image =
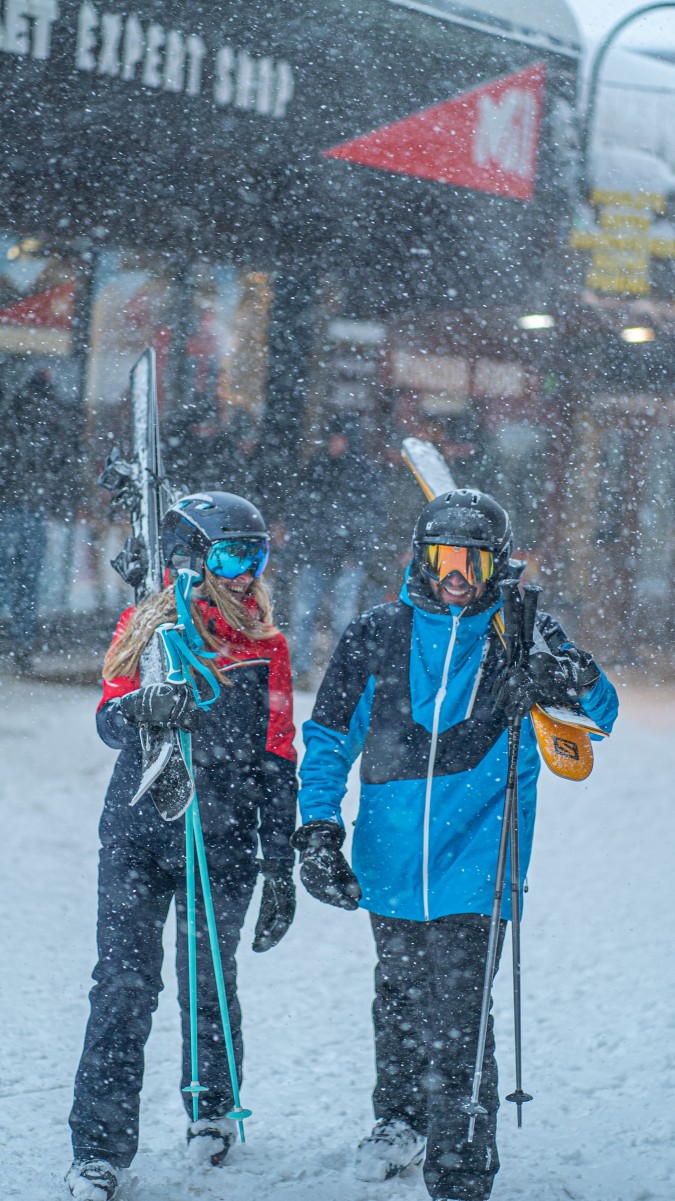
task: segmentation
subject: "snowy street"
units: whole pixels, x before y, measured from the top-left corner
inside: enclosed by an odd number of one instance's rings
[[[504,1103],[500,1115],[501,1170],[493,1201],[669,1201],[675,1194],[675,1024],[672,934],[674,891],[675,707],[672,691],[643,691],[620,687],[624,709],[611,742],[597,748],[595,772],[584,785],[563,783],[543,769],[537,830],[523,929],[524,1087],[535,1095],[517,1131],[515,1107]],[[184,1147],[185,1117],[179,1094],[178,1020],[172,966],[173,928],[167,930],[166,984],[149,1043],[141,1123],[141,1150],[120,1193],[120,1201],[286,1201],[423,1201],[427,1194],[418,1169],[403,1179],[376,1186],[354,1180],[351,1151],[370,1126],[373,1061],[370,1009],[374,955],[367,917],[322,907],[299,888],[298,918],[286,939],[267,955],[250,951],[259,893],[251,909],[239,955],[246,1050],[243,1103],[253,1109],[245,1146],[236,1147],[223,1169],[193,1169]],[[1,680],[4,826],[0,856],[3,1046],[1,1072],[0,1197],[26,1201],[66,1199],[63,1177],[71,1158],[67,1117],[87,1012],[89,977],[94,961],[97,822],[114,755],[94,735],[96,690]],[[495,995],[502,1097],[513,1088],[510,958],[505,956]],[[297,725],[309,714],[311,697],[300,694]],[[349,827],[357,798],[353,785],[345,818]]]

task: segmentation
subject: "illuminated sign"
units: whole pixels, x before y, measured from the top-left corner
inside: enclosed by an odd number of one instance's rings
[[[650,266],[652,257],[675,257],[675,238],[651,235],[654,219],[666,210],[666,198],[658,193],[636,193],[595,190],[591,193],[591,202],[599,208],[598,230],[572,229],[569,243],[576,249],[592,251],[591,265],[586,276],[586,285],[591,289],[612,294],[645,295],[650,292]]]

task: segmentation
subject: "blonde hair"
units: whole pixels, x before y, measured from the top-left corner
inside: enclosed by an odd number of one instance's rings
[[[274,625],[271,595],[263,578],[255,579],[247,595],[252,596],[256,603],[256,609],[250,607],[228,588],[227,584],[205,567],[205,577],[201,586],[192,594],[191,613],[195,626],[207,649],[222,654],[228,654],[228,646],[209,630],[197,600],[208,599],[217,609],[224,621],[234,630],[254,640],[264,640],[273,637],[278,631]],[[142,654],[157,626],[177,621],[174,585],[165,590],[146,598],[137,606],[125,628],[108,650],[103,665],[103,678],[109,681],[119,676],[132,677],[138,672]],[[229,683],[224,674],[215,666],[213,660],[205,660],[209,667],[222,683]]]

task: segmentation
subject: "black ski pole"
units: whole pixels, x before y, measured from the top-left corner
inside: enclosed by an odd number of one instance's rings
[[[511,867],[512,930],[513,989],[516,1087],[513,1093],[507,1095],[506,1100],[517,1104],[517,1126],[522,1127],[522,1104],[533,1099],[532,1095],[522,1090],[522,1039],[521,996],[520,889],[518,814],[518,800],[517,791],[511,813],[510,834]]]
[[[476,1119],[479,1114],[486,1114],[487,1110],[479,1101],[493,982],[496,962],[508,843],[517,774],[517,746],[519,739],[521,719],[517,717],[509,728],[509,764],[503,817],[498,854],[493,903],[490,922],[477,1048],[474,1069],[472,1092],[470,1100],[461,1106],[470,1117],[468,1143],[473,1141]]]
[[[521,950],[520,929],[521,921],[520,888],[519,825],[517,781],[516,772],[515,798],[511,811],[510,832],[512,920],[512,955],[516,1089],[505,1098],[517,1105],[517,1125],[522,1128],[522,1105],[534,1098],[522,1089],[522,1014],[521,991]],[[520,608],[520,635],[517,655],[519,664],[525,664],[533,643],[534,626],[540,589],[532,585],[526,585]],[[509,728],[509,739],[511,739],[511,722]],[[508,603],[505,599],[505,615]]]
[[[497,954],[508,845],[513,827],[513,814],[518,802],[517,791],[518,752],[523,715],[516,715],[508,723],[508,766],[504,808],[498,853],[493,902],[491,914],[479,1029],[471,1099],[461,1107],[470,1116],[468,1142],[473,1142],[477,1115],[488,1113],[479,1101],[492,992]],[[520,664],[531,645],[539,588],[526,589],[527,604],[521,599],[517,581],[506,581],[502,586],[507,664],[508,669]],[[517,1003],[520,1007],[520,964],[519,943],[520,927],[517,921],[518,969]],[[520,1059],[520,1014],[518,1013],[517,1055]],[[528,1095],[523,1093],[521,1103]],[[524,624],[527,616],[527,630]]]

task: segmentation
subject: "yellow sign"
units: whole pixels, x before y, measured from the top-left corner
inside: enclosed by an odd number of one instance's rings
[[[652,236],[651,232],[655,216],[664,213],[666,206],[666,197],[658,193],[593,190],[590,200],[599,210],[598,230],[572,229],[569,244],[576,249],[592,251],[592,262],[586,278],[587,286],[598,291],[617,294],[646,295],[650,290],[650,265],[652,257],[675,257],[675,238]]]

